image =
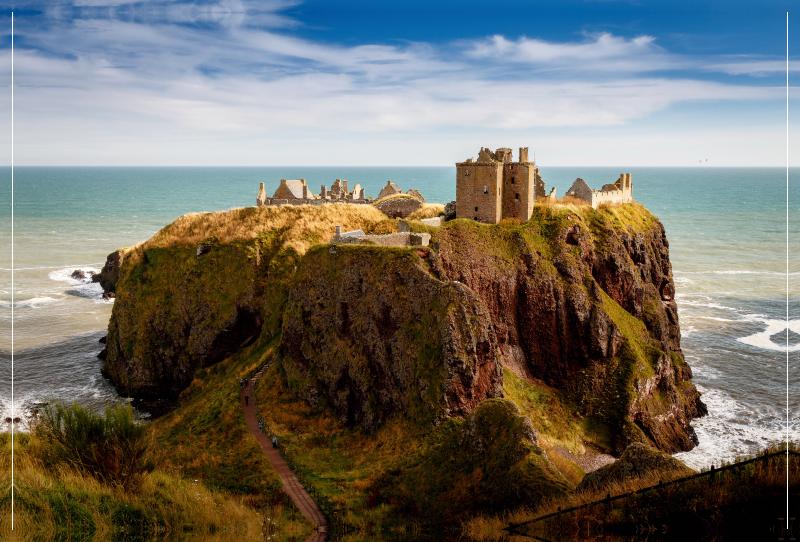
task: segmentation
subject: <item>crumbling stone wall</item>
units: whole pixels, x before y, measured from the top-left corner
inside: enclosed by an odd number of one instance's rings
[[[381,235],[367,235],[362,233],[353,235],[353,232],[341,233],[340,229],[337,225],[337,234],[331,239],[330,243],[335,244],[360,244],[364,243],[385,246],[401,246],[405,247],[416,246],[428,246],[431,236],[427,233],[412,233],[408,231]]]
[[[402,194],[402,190],[400,189],[398,185],[390,181],[387,181],[387,185],[383,188],[379,194],[377,199],[379,200],[395,195]]]
[[[267,196],[262,181],[257,197],[257,206],[300,205],[323,205],[327,203],[373,204],[375,199],[366,197],[364,188],[359,184],[354,185],[352,192],[348,190],[348,180],[337,179],[329,191],[325,185],[321,185],[320,194],[316,195],[311,192],[306,183],[305,179],[291,180],[282,179],[280,185],[271,198]],[[407,203],[395,203],[389,204],[384,208],[378,207],[388,216],[394,218],[399,217],[403,218],[420,207],[426,200],[419,191],[411,189],[408,193]],[[396,184],[390,181],[380,194],[403,195],[402,192]]]
[[[375,207],[382,212],[389,218],[405,218],[421,207],[422,203],[418,199],[411,197],[395,197],[393,198],[385,199],[375,204]]]
[[[633,202],[632,193],[632,181],[630,173],[622,173],[616,183],[604,185],[601,190],[591,189],[583,179],[578,178],[567,192],[567,196],[580,199],[595,208],[602,204],[617,204]]]

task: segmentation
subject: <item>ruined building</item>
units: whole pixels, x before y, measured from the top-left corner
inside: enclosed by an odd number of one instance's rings
[[[571,188],[567,190],[566,196],[583,200],[595,209],[601,204],[605,204],[628,203],[633,202],[632,193],[631,173],[623,173],[615,183],[605,185],[599,190],[590,188],[586,182],[580,178],[576,179]]]
[[[519,148],[519,162],[513,162],[511,148],[501,148],[493,152],[486,148],[481,148],[476,162],[470,159],[457,164],[456,211],[456,218],[467,218],[486,223],[497,223],[503,218],[515,217],[526,222],[532,214],[537,198],[546,196],[544,186],[534,162],[528,160],[528,148]]]
[[[330,190],[324,184],[319,194],[313,194],[307,184],[305,179],[299,179],[293,180],[281,179],[279,186],[271,198],[266,195],[263,182],[260,183],[260,188],[257,197],[257,206],[264,206],[288,204],[297,205],[307,204],[320,205],[331,202],[340,202],[365,204],[374,202],[373,198],[366,198],[364,189],[358,184],[354,186],[352,192],[348,190],[348,180],[336,179]]]
[[[375,204],[376,208],[391,218],[405,218],[418,209],[425,203],[425,199],[419,191],[411,189],[404,194],[396,184],[389,181],[380,193],[378,198],[366,197],[365,190],[359,184],[355,184],[352,191],[348,190],[348,180],[336,179],[330,190],[323,184],[319,194],[313,194],[307,184],[305,179],[290,180],[282,179],[279,186],[272,197],[268,197],[262,181],[257,197],[257,206],[304,205],[323,205],[329,203]]]

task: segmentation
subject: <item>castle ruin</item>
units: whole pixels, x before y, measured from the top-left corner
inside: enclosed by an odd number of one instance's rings
[[[595,209],[602,204],[606,204],[629,203],[633,202],[632,193],[632,182],[630,173],[622,173],[615,183],[605,185],[600,189],[591,189],[583,179],[577,178],[569,190],[567,190],[566,196],[582,200]]]
[[[513,217],[526,221],[531,217],[537,198],[546,196],[543,183],[534,162],[529,161],[527,148],[520,148],[517,162],[512,162],[512,151],[508,148],[501,148],[493,152],[486,148],[481,148],[476,162],[471,158],[461,163],[456,163],[456,218],[467,218],[486,223],[498,223],[501,219]]]
[[[297,179],[293,180],[281,179],[280,184],[271,198],[266,195],[263,182],[260,183],[260,187],[257,197],[257,207],[288,204],[295,205],[301,205],[305,204],[318,205],[334,202],[342,202],[360,204],[373,203],[374,199],[365,197],[365,191],[358,183],[354,186],[352,191],[348,191],[348,180],[336,179],[330,190],[327,189],[326,185],[322,185],[319,194],[313,194],[307,184],[305,179]]]
[[[402,211],[394,213],[402,217],[408,216],[406,206],[412,212],[425,203],[425,199],[419,191],[411,189],[404,194],[395,183],[388,181],[386,186],[380,193],[378,198],[366,197],[365,190],[359,184],[355,184],[351,192],[348,188],[348,180],[336,179],[329,190],[326,185],[322,185],[319,194],[314,194],[308,186],[305,179],[281,179],[280,184],[274,193],[272,197],[268,197],[264,187],[265,182],[261,182],[257,198],[257,206],[302,205],[323,205],[327,203],[377,204],[379,209],[386,212],[381,206],[381,202],[390,207],[399,205],[403,207]],[[411,206],[395,202],[385,201],[398,197],[410,200],[416,204]]]
[[[530,220],[536,202],[551,204],[556,202],[555,187],[549,194],[545,194],[545,186],[535,162],[529,161],[527,146],[519,149],[518,162],[513,162],[511,148],[499,148],[494,152],[482,147],[476,161],[470,158],[461,163],[456,163],[456,200],[445,207],[445,215],[451,217],[454,209],[456,218],[465,218],[485,223],[496,223],[505,218],[517,218],[524,222]],[[606,184],[600,190],[592,189],[579,177],[567,192],[566,196],[582,200],[596,209],[601,204],[633,203],[631,173],[625,173],[613,184]]]

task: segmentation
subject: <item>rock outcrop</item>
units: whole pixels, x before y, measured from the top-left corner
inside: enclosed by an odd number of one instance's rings
[[[696,474],[696,472],[677,459],[650,446],[640,443],[634,443],[628,447],[616,462],[604,466],[586,475],[576,489],[577,492],[593,489],[601,489],[613,483],[621,483],[629,479],[647,476],[654,477],[659,477],[664,480],[670,480],[681,477]]]
[[[373,430],[392,413],[401,412],[419,421],[466,415],[485,399],[502,396],[502,367],[491,320],[480,298],[464,285],[438,279],[429,270],[435,263],[435,254],[426,247],[413,250],[338,245],[317,247],[308,252],[298,268],[296,281],[290,289],[280,344],[287,376],[307,401],[315,405],[324,396],[343,422]]]
[[[115,293],[118,275],[124,260],[124,250],[121,249],[111,253],[107,257],[106,262],[100,272],[92,276],[92,282],[96,282],[100,284],[106,294]]]
[[[400,195],[398,196],[390,196],[373,205],[390,218],[405,218],[412,214],[422,206],[422,202],[418,199],[411,196]]]
[[[197,251],[195,246],[150,249],[120,275],[106,345],[106,362],[103,367],[103,374],[112,380],[120,393],[142,399],[175,398],[191,382],[195,369],[208,366],[222,360],[259,335],[264,321],[264,313],[259,305],[264,299],[257,280],[258,269],[251,252],[239,244],[220,246],[210,244],[206,252]]]
[[[488,309],[502,354],[502,363],[522,376],[538,378],[566,392],[582,407],[585,415],[601,419],[615,430],[615,452],[619,454],[632,442],[646,442],[671,453],[690,449],[697,443],[689,422],[707,411],[695,387],[689,381],[692,375],[680,349],[680,336],[668,246],[662,224],[640,205],[627,205],[621,219],[610,213],[592,212],[586,217],[565,214],[548,217],[535,214],[530,222],[516,229],[488,228],[469,221],[456,221],[436,235],[444,278],[461,282],[481,297]]]

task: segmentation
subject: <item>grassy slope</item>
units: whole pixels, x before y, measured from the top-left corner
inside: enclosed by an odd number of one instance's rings
[[[187,530],[200,540],[211,537],[215,540],[259,539],[263,520],[245,499],[207,488],[201,483],[158,469],[145,478],[142,487],[136,492],[127,492],[102,484],[92,477],[62,465],[53,471],[43,468],[30,451],[38,445],[36,437],[20,433],[15,440],[15,534],[22,539],[45,539],[100,540],[122,532],[137,533],[141,536],[156,536],[160,539],[181,538]],[[7,540],[11,536],[10,513],[10,436],[4,433],[0,438],[0,487],[4,488],[0,502],[0,538]],[[300,527],[283,520],[283,528],[290,532],[300,532]]]

